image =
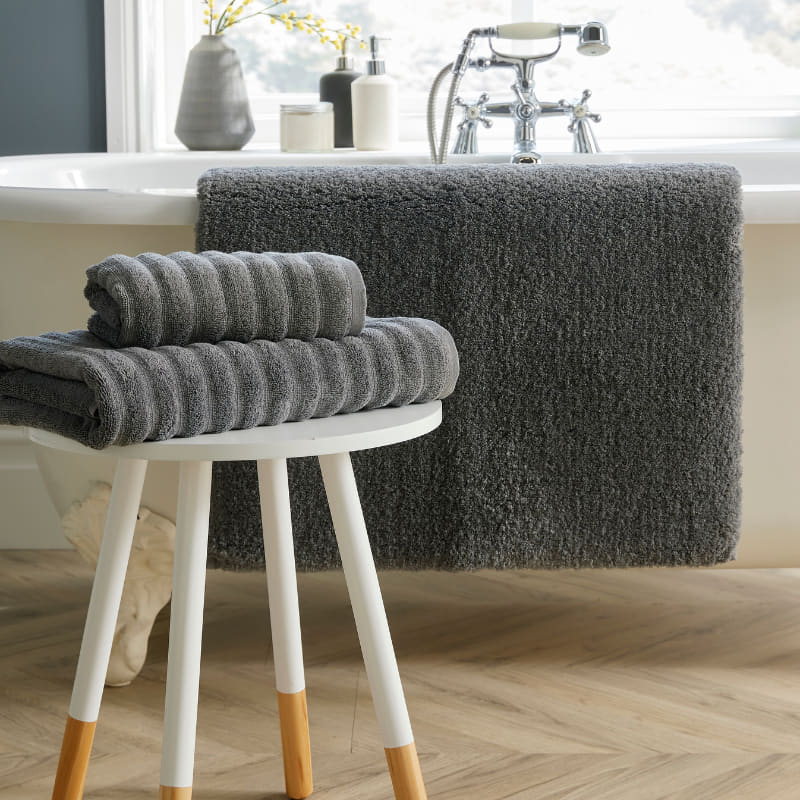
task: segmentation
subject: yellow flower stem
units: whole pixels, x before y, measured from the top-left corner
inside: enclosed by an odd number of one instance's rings
[[[219,12],[215,13],[215,6],[213,1],[203,0],[204,7],[204,14],[207,19],[203,21],[208,24],[208,35],[214,35],[220,33],[220,24],[224,18],[227,8],[220,14]]]
[[[206,8],[204,12],[209,18],[208,26],[210,35],[215,34],[219,35],[229,28],[240,23],[258,16],[267,16],[271,22],[293,23],[290,28],[287,24],[287,30],[292,30],[295,26],[295,22],[302,22],[307,28],[307,32],[318,34],[322,43],[331,45],[337,49],[341,49],[341,41],[346,38],[357,42],[363,47],[366,42],[357,35],[361,30],[360,26],[354,26],[350,23],[342,27],[336,28],[323,27],[323,23],[317,20],[307,18],[300,20],[295,14],[295,19],[281,20],[280,14],[271,12],[277,7],[285,5],[287,0],[271,0],[270,4],[246,15],[242,15],[243,5],[239,5],[239,14],[233,13],[236,0],[230,0],[214,25],[213,14],[214,4],[208,0],[202,0]]]
[[[230,0],[225,9],[219,22],[217,29],[217,33],[221,33],[235,23],[238,15],[237,11],[234,7],[236,0]],[[239,9],[244,8],[240,4]]]
[[[243,16],[232,21],[228,27],[242,22],[257,16],[266,16],[274,18],[281,22],[285,22],[285,20],[280,19],[280,14],[275,14],[270,12],[270,9],[283,3],[278,2],[269,7],[252,13],[246,16]]]
[[[235,24],[238,24],[246,20],[259,16],[266,16],[273,17],[278,19],[280,18],[276,15],[269,13],[269,9],[264,9],[236,19],[230,23],[229,27]],[[278,4],[277,3],[270,7],[271,8]]]
[[[217,32],[214,27],[214,3],[207,0],[203,0],[206,7],[205,13],[208,17],[208,34],[213,35]]]

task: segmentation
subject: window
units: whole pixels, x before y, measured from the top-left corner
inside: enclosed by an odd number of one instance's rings
[[[537,95],[544,100],[573,99],[586,87],[592,90],[591,108],[604,114],[596,130],[599,140],[639,138],[765,137],[800,138],[800,0],[581,0],[486,0],[471,4],[458,0],[406,0],[400,3],[359,0],[290,0],[288,7],[362,25],[363,32],[391,37],[385,48],[388,70],[400,82],[403,118],[401,139],[425,139],[425,107],[428,88],[439,69],[455,57],[466,34],[472,27],[529,18],[577,25],[594,18],[607,24],[612,51],[599,59],[577,54],[575,37],[565,37],[560,54],[537,67]],[[300,33],[290,33],[260,18],[234,27],[226,35],[242,58],[257,127],[254,145],[276,144],[279,103],[313,99],[319,75],[333,68],[337,52]],[[147,122],[139,131],[141,149],[179,146],[172,132],[186,54],[203,30],[200,0],[160,3],[155,0],[124,0],[138,6],[138,55],[149,68],[137,73],[139,100],[154,112],[139,117]],[[501,69],[479,74],[471,69],[462,83],[461,94],[468,98],[487,90],[494,101],[509,97],[510,73]],[[562,120],[541,120],[538,136],[568,150],[571,144]],[[494,125],[493,136],[507,143],[511,125],[502,119]]]

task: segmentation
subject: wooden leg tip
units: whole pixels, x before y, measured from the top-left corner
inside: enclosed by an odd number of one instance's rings
[[[161,785],[159,789],[159,800],[191,800],[192,787],[170,787]]]
[[[294,693],[277,692],[280,723],[286,794],[293,800],[302,800],[312,794],[313,788],[306,695],[305,690]]]
[[[96,722],[85,722],[68,716],[64,734],[57,772],[52,796],[52,800],[82,800],[87,769],[95,730]]]
[[[422,776],[415,744],[413,742],[404,746],[392,748],[385,748],[388,765],[396,800],[428,800]]]

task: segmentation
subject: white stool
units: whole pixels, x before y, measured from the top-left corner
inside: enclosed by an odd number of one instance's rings
[[[118,456],[106,524],[92,591],[52,800],[81,800],[142,489],[148,460],[179,461],[180,473],[159,800],[190,800],[193,777],[212,461],[257,460],[269,601],[286,789],[289,798],[306,798],[312,791],[308,725],[286,458],[318,455],[368,678],[397,800],[423,800],[426,795],[350,458],[348,452],[392,444],[432,431],[441,421],[440,401],[425,404],[383,409],[283,425],[141,444],[95,451],[66,438],[39,430],[30,430],[30,439],[42,445],[71,452]]]

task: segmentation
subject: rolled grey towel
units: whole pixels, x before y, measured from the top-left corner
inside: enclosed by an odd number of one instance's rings
[[[52,333],[0,342],[0,423],[25,425],[53,431],[95,448],[247,428],[444,398],[454,390],[460,364],[453,339],[444,328],[428,320],[408,318],[368,319],[361,334],[336,340],[318,338],[308,342],[297,340],[204,343],[154,348],[113,348],[88,332]]]
[[[178,252],[166,255],[147,253],[134,257],[116,254],[89,268],[84,293],[95,312],[88,321],[89,332],[116,347],[152,347],[203,342],[297,339],[308,340],[318,337],[333,339],[359,334],[365,325],[366,291],[358,266],[347,258],[316,252],[293,253],[209,252],[201,253]]]

